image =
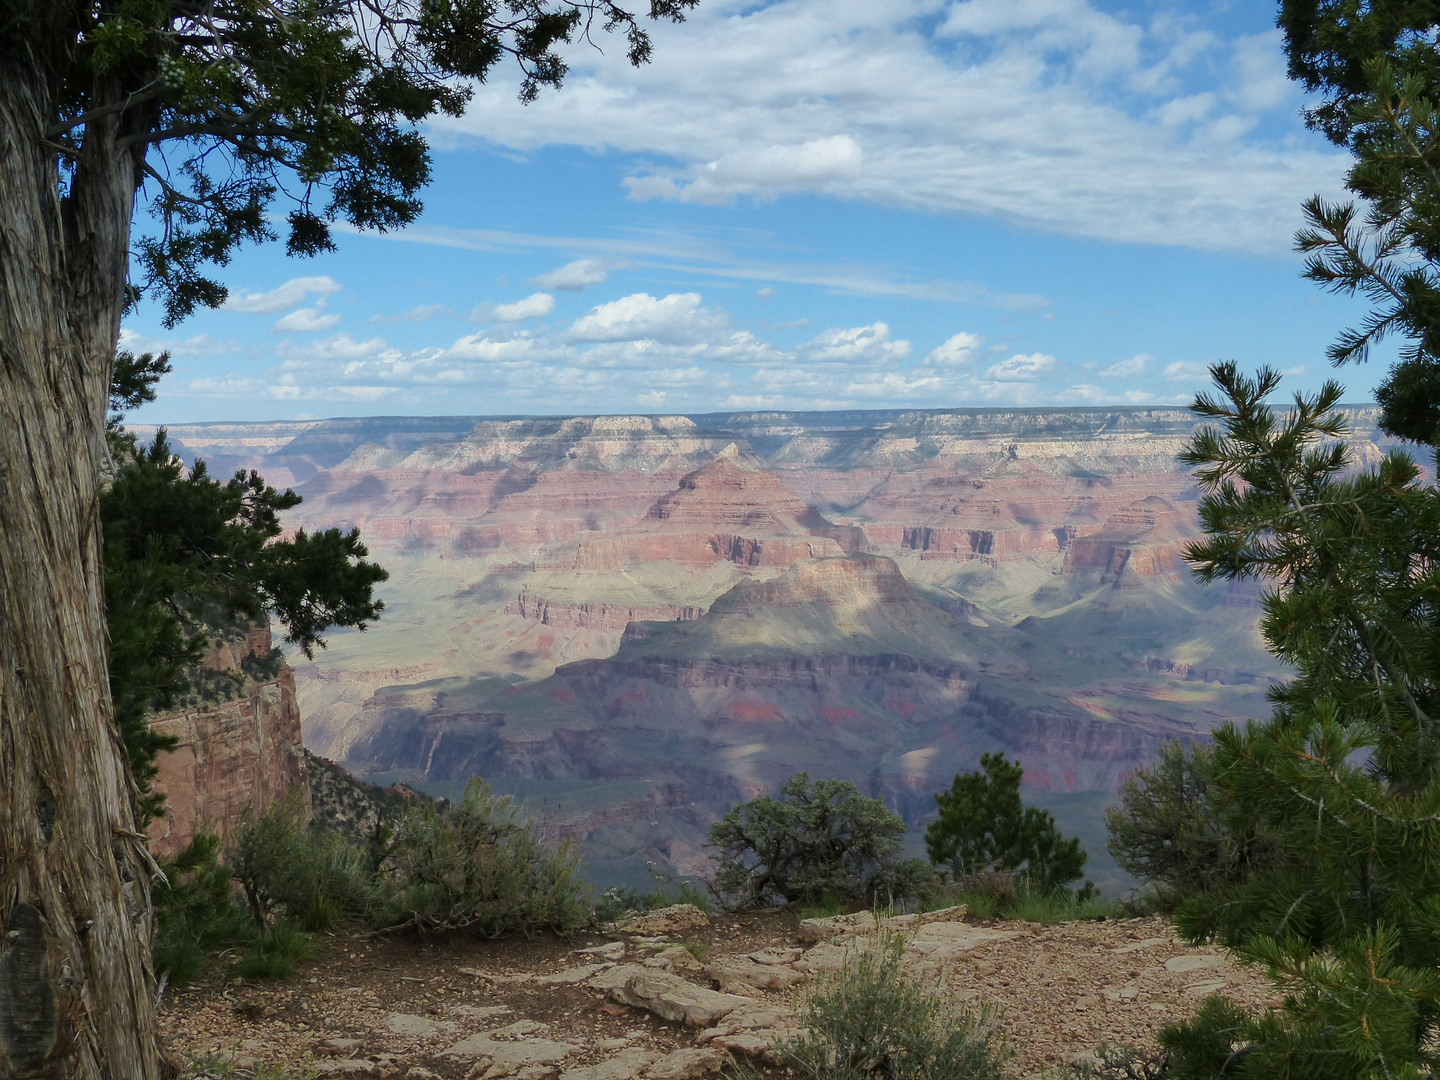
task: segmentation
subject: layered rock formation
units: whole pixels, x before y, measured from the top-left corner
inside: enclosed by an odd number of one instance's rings
[[[359,525],[374,555],[391,570],[385,618],[365,635],[338,634],[318,661],[298,669],[311,749],[361,770],[443,786],[477,773],[515,783],[522,798],[583,798],[595,858],[631,852],[674,865],[695,865],[704,822],[737,798],[772,788],[795,769],[848,778],[893,800],[916,823],[934,808],[928,795],[989,748],[1022,754],[1031,795],[1076,800],[1064,813],[1094,824],[1119,779],[1151,755],[1158,737],[1202,735],[1222,719],[1264,714],[1263,685],[1283,673],[1260,646],[1254,594],[1194,585],[1180,555],[1197,532],[1195,486],[1175,460],[1196,425],[1186,410],[1109,408],[575,418],[323,421],[299,426],[172,427],[177,444],[304,482],[292,525]],[[1387,448],[1370,409],[1351,409],[1355,458],[1372,463]]]
[[[159,756],[156,789],[166,795],[165,815],[150,824],[150,850],[165,858],[183,849],[201,828],[226,838],[247,813],[260,813],[298,789],[308,816],[307,768],[293,670],[286,664],[273,681],[247,681],[237,699],[154,719],[151,726],[160,734],[178,739],[177,749]],[[269,627],[255,626],[241,640],[217,644],[206,657],[206,665],[216,670],[235,670],[244,656],[268,657],[272,647]]]

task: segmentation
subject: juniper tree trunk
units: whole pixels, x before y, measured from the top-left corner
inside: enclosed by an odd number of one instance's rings
[[[103,121],[91,124],[63,200],[55,150],[45,144],[44,131],[57,112],[42,64],[29,65],[0,59],[0,1078],[154,1080],[166,1071],[158,1045],[151,960],[150,859],[136,827],[135,796],[109,705],[98,504],[109,380],[118,333],[136,178],[136,162]],[[12,21],[4,34],[28,33]]]

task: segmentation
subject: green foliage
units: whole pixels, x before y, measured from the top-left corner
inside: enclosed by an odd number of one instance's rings
[[[293,974],[297,966],[312,958],[316,950],[314,939],[288,920],[279,920],[262,926],[251,928],[248,943],[235,962],[235,971],[243,977],[261,979],[284,979]]]
[[[1434,709],[1440,671],[1437,557],[1440,492],[1420,482],[1414,464],[1398,452],[1370,470],[1353,471],[1343,445],[1327,441],[1345,433],[1343,419],[1331,411],[1341,392],[1331,383],[1280,418],[1262,403],[1279,379],[1267,370],[1247,380],[1229,364],[1212,369],[1224,399],[1198,398],[1194,408],[1221,426],[1197,434],[1183,460],[1198,466],[1206,538],[1186,553],[1202,578],[1262,576],[1276,583],[1264,596],[1261,628],[1272,651],[1296,666],[1297,678],[1270,691],[1275,707],[1271,721],[1219,729],[1206,791],[1233,834],[1269,835],[1281,857],[1188,899],[1176,912],[1177,928],[1192,942],[1215,938],[1265,969],[1284,999],[1279,1009],[1253,1017],[1221,1001],[1209,1003],[1194,1020],[1164,1033],[1168,1078],[1265,1077],[1323,1080],[1426,1075],[1440,1064],[1440,980],[1440,758]]]
[[[1305,276],[1336,293],[1365,296],[1372,309],[1358,328],[1345,330],[1327,352],[1333,364],[1367,360],[1372,345],[1395,333],[1404,337],[1399,363],[1376,392],[1383,410],[1382,427],[1394,436],[1440,446],[1440,170],[1440,117],[1435,106],[1440,50],[1433,29],[1438,10],[1432,2],[1397,2],[1361,5],[1352,0],[1319,5],[1319,0],[1286,0],[1281,22],[1287,29],[1292,71],[1331,95],[1310,117],[1336,141],[1349,146],[1357,156],[1345,183],[1360,202],[1328,203],[1316,196],[1304,206],[1309,226],[1296,235],[1296,248],[1307,256]]]
[[[169,369],[168,356],[119,354],[112,381],[110,446],[119,469],[101,498],[110,689],[131,772],[141,792],[141,815],[146,821],[160,814],[164,799],[151,791],[158,754],[174,748],[174,741],[157,735],[149,725],[150,714],[183,706],[204,705],[234,697],[246,677],[262,681],[274,677],[283,658],[276,649],[270,657],[245,658],[243,675],[213,671],[200,663],[213,638],[242,636],[250,621],[275,615],[287,626],[287,637],[311,656],[332,624],[363,629],[384,608],[372,591],[388,574],[368,561],[357,530],[298,531],[291,539],[281,539],[280,513],[301,503],[300,496],[271,488],[254,472],[239,472],[225,484],[211,479],[202,461],[186,472],[161,431],[149,447],[140,447],[118,427],[124,409],[154,399],[154,383]]]
[[[1290,78],[1300,81],[1308,92],[1323,94],[1324,101],[1306,111],[1307,123],[1341,146],[1350,143],[1355,132],[1354,109],[1364,103],[1372,86],[1366,63],[1383,54],[1434,86],[1440,76],[1432,30],[1440,19],[1440,4],[1433,0],[1281,0],[1278,24],[1285,36]]]
[[[812,780],[804,771],[790,778],[781,789],[779,799],[763,796],[734,807],[710,829],[707,846],[718,850],[714,888],[731,903],[744,906],[780,902],[888,902],[918,896],[933,878],[921,860],[901,861],[898,856],[906,827],[902,819],[887,808],[882,800],[866,798],[848,780]]]
[[[635,16],[612,0],[424,0],[348,0],[320,5],[307,0],[242,0],[199,8],[179,0],[55,0],[45,18],[15,19],[0,44],[0,64],[15,67],[27,84],[44,86],[40,100],[54,103],[52,115],[37,117],[61,164],[58,197],[85,198],[85,162],[128,151],[145,184],[141,194],[158,224],[137,240],[137,292],[153,291],[162,299],[168,326],[202,306],[218,306],[228,294],[207,268],[226,264],[241,244],[273,239],[272,222],[286,217],[287,252],[295,256],[332,250],[331,223],[382,231],[407,225],[422,212],[418,192],[430,179],[430,157],[418,125],[436,114],[460,115],[473,92],[507,58],[517,64],[522,100],[532,100],[543,86],[560,86],[567,71],[564,48],[598,30],[623,33],[631,63],[648,61],[652,44]],[[649,17],[679,21],[696,0],[650,0]]]
[[[803,1034],[778,1045],[781,1064],[805,1080],[1000,1080],[1005,1071],[994,1014],[961,1012],[941,987],[912,980],[901,973],[903,942],[899,936],[881,936],[861,942],[840,972],[819,978],[801,1000],[798,1012]]]
[[[264,930],[277,910],[302,930],[329,929],[346,916],[366,916],[374,902],[374,884],[363,848],[339,831],[308,827],[297,791],[253,819],[238,825],[228,858],[246,898],[255,927]]]
[[[165,878],[152,891],[156,929],[154,951],[156,974],[176,987],[190,982],[203,971],[212,952],[236,940],[244,927],[244,914],[236,903],[231,871],[218,861],[220,842],[217,835],[200,833],[173,859],[159,861]]]
[[[1156,762],[1138,770],[1122,785],[1120,803],[1107,809],[1108,849],[1123,870],[1148,884],[1158,907],[1169,911],[1187,896],[1240,883],[1249,875],[1251,867],[1279,859],[1274,839],[1250,829],[1238,834],[1211,795],[1215,769],[1213,746],[1202,742],[1183,743],[1175,739],[1161,744]]]
[[[590,890],[579,877],[579,857],[572,842],[550,842],[537,822],[522,816],[512,800],[495,796],[482,780],[470,781],[460,802],[442,811],[431,805],[418,805],[406,818],[381,872],[386,888],[377,915],[379,926],[412,927],[422,932],[461,930],[488,937],[546,929],[565,934],[589,923],[591,908]]]
[[[1080,877],[1087,857],[1077,838],[1064,839],[1048,811],[1023,805],[1019,792],[1023,771],[1019,762],[1009,763],[1003,753],[981,755],[982,771],[955,775],[951,790],[935,795],[940,817],[927,827],[925,840],[931,863],[947,867],[956,880],[977,874],[1004,872],[1019,874],[1046,893]]]

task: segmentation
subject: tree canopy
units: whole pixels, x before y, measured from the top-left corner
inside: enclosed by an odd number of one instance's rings
[[[213,637],[236,633],[253,620],[277,619],[285,626],[287,639],[311,656],[330,626],[365,628],[384,609],[372,590],[389,575],[370,561],[357,530],[300,530],[285,538],[279,515],[303,501],[292,490],[277,491],[253,471],[239,471],[225,483],[212,478],[202,460],[187,470],[173,452],[163,429],[144,447],[119,432],[122,409],[153,398],[155,382],[168,367],[168,356],[119,354],[112,396],[112,441],[119,458],[117,474],[101,499],[110,690],[132,773],[142,792],[142,812],[152,816],[163,801],[149,791],[157,754],[172,744],[149,727],[148,716],[184,703],[201,704],[227,696],[235,677],[199,666]],[[245,675],[271,679],[280,660],[275,657],[247,659]]]
[[[1440,445],[1440,169],[1440,113],[1435,109],[1440,82],[1440,5],[1431,0],[1283,0],[1279,23],[1285,34],[1291,74],[1323,99],[1307,113],[1310,123],[1356,155],[1345,184],[1358,201],[1331,203],[1316,197],[1304,205],[1309,226],[1297,236],[1297,249],[1307,256],[1305,275],[1333,292],[1364,296],[1373,307],[1360,326],[1343,332],[1327,353],[1334,365],[1367,361],[1372,347],[1394,334],[1404,338],[1399,361],[1376,392],[1386,432],[1413,441]]]
[[[43,134],[58,160],[61,199],[83,197],[87,139],[104,138],[128,155],[156,225],[138,240],[131,299],[149,291],[163,304],[167,325],[226,298],[226,289],[208,268],[226,263],[240,243],[275,238],[274,204],[285,206],[283,231],[290,254],[308,255],[332,248],[331,226],[338,221],[360,229],[392,229],[411,223],[421,211],[419,192],[431,177],[431,160],[418,124],[434,114],[461,115],[477,84],[506,59],[517,65],[520,99],[533,100],[542,88],[561,86],[568,69],[563,47],[602,32],[622,35],[630,62],[648,62],[653,42],[635,14],[614,0],[280,0],[10,0],[0,21],[0,62],[38,68],[53,92]],[[699,0],[648,0],[648,17],[679,21]],[[26,35],[12,32],[23,21],[36,28]]]

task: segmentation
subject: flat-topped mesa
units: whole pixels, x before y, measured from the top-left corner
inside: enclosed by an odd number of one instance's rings
[[[882,605],[901,605],[919,610],[933,607],[913,594],[896,564],[888,558],[868,555],[853,556],[798,562],[783,574],[765,581],[742,581],[714,602],[710,609],[711,618],[763,608],[782,608],[821,604],[867,609]]]
[[[1100,531],[1071,539],[1066,550],[1065,572],[1098,570],[1117,579],[1177,574],[1184,568],[1183,549],[1195,532],[1188,519],[1169,502],[1157,496],[1148,496],[1111,515]]]

